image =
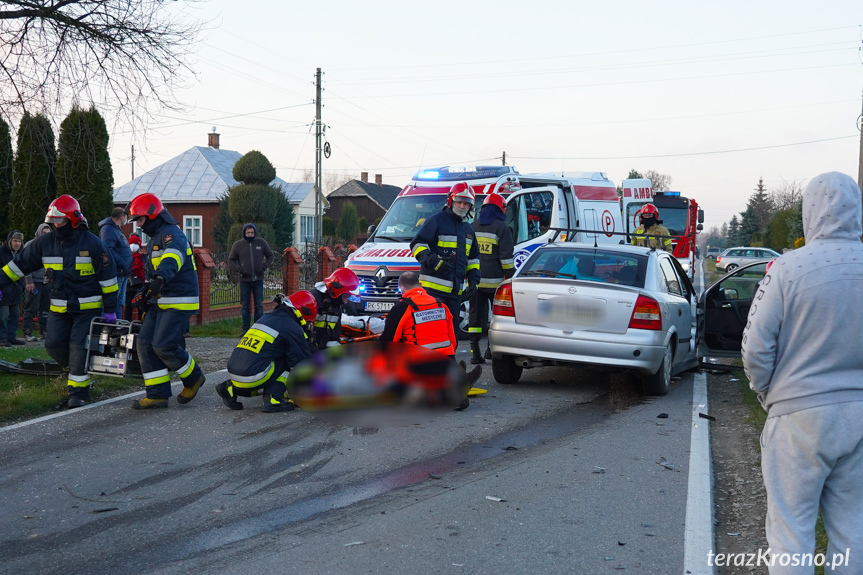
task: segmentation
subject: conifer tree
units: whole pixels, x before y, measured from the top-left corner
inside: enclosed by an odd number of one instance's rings
[[[113,172],[108,149],[109,135],[104,120],[95,107],[85,110],[75,106],[61,124],[58,144],[57,165],[57,195],[68,194],[77,199],[85,216],[89,220],[90,228],[98,234],[97,225],[98,221],[109,216],[113,207]]]
[[[9,204],[11,192],[13,184],[13,164],[14,158],[11,140],[11,134],[9,124],[0,117],[0,230],[11,230],[9,218]]]
[[[9,203],[10,229],[19,229],[27,236],[35,233],[36,227],[43,222],[48,206],[57,196],[57,185],[55,177],[56,155],[54,131],[48,118],[42,114],[32,115],[25,111],[19,126],[16,150],[13,166],[13,184]]]

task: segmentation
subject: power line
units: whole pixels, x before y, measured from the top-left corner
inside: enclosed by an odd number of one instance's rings
[[[764,150],[827,142],[853,138],[857,139],[858,135],[846,136],[799,142],[756,147],[711,151],[668,154],[641,155],[635,156],[595,156],[559,157],[511,156],[511,159],[524,160],[609,160],[642,159],[696,156]]]

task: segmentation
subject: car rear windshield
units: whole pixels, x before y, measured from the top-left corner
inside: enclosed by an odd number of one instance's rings
[[[624,253],[592,248],[553,248],[539,250],[524,264],[517,277],[545,277],[574,279],[639,287],[644,287],[646,266],[648,259],[646,255]]]

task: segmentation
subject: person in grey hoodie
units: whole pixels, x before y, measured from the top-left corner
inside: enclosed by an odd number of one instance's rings
[[[790,554],[814,553],[816,520],[820,509],[829,540],[826,559],[841,556],[852,564],[830,572],[863,574],[863,305],[859,302],[863,289],[863,205],[859,188],[851,177],[834,171],[816,176],[804,190],[802,212],[805,246],[777,258],[763,279],[751,306],[742,349],[745,373],[768,415],[761,437],[763,475],[768,499],[766,535],[775,564],[769,567],[770,574],[813,573],[813,567],[781,565]]]
[[[254,299],[254,322],[263,316],[263,275],[274,259],[274,255],[266,240],[257,236],[257,230],[254,224],[248,223],[243,226],[243,238],[234,243],[229,254],[228,263],[229,267],[240,272],[240,283],[242,314],[242,331],[243,335],[249,328],[251,323],[251,300]]]

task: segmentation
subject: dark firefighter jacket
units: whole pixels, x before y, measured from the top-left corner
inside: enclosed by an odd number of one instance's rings
[[[318,311],[317,315],[313,323],[315,336],[315,345],[317,349],[323,349],[327,347],[327,343],[331,341],[339,342],[341,335],[341,327],[342,305],[340,299],[334,300],[326,293],[326,289],[323,282],[319,282],[310,292],[316,300]]]
[[[247,330],[237,347],[233,351],[227,365],[227,370],[235,386],[243,388],[253,388],[261,386],[275,376],[283,380],[287,377],[287,371],[303,360],[311,356],[311,352],[304,329],[305,322],[297,310],[281,303],[272,311],[264,315]],[[275,373],[278,368],[281,373]]]
[[[472,227],[452,212],[451,208],[446,207],[425,221],[411,243],[412,254],[421,264],[419,279],[423,287],[448,295],[456,296],[461,294],[465,278],[470,286],[477,286],[480,280],[479,259],[479,250]]]
[[[156,219],[145,223],[144,232],[151,236],[149,251],[146,264],[148,277],[162,276],[164,283],[156,303],[159,309],[174,309],[188,311],[199,311],[198,283],[194,255],[185,236],[169,213],[164,210]]]
[[[45,268],[45,287],[50,289],[50,311],[57,313],[72,313],[102,309],[114,311],[117,306],[118,287],[116,270],[113,258],[100,239],[82,226],[73,230],[72,237],[63,241],[55,230],[34,239],[22,251],[19,260],[7,263],[0,275],[0,284],[10,281],[16,281],[41,267]]]
[[[485,224],[481,223],[481,218],[477,218],[472,225],[479,247],[480,269],[480,277],[478,289],[488,291],[494,291],[504,280],[513,276],[515,271],[513,255],[514,247],[512,232],[503,219],[494,218],[490,223]],[[498,206],[484,206],[483,211],[492,209],[502,214]]]

